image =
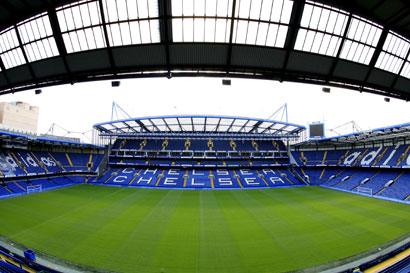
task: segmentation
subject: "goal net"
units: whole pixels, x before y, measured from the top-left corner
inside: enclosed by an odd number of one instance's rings
[[[368,195],[372,195],[372,189],[367,187],[358,187],[357,189],[357,193]]]
[[[27,186],[27,194],[30,194],[36,192],[42,192],[42,185],[35,185],[33,186]]]

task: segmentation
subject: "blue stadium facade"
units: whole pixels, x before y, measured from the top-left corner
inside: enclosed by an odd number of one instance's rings
[[[332,138],[315,139],[304,142],[299,141],[305,130],[303,126],[282,122],[236,117],[198,116],[178,116],[174,117],[154,117],[130,119],[97,124],[94,127],[101,143],[105,143],[106,147],[63,142],[53,142],[41,138],[21,146],[21,139],[25,137],[3,132],[3,148],[0,154],[0,172],[1,177],[0,196],[7,196],[27,193],[27,187],[41,184],[43,189],[54,188],[77,183],[83,183],[127,187],[143,187],[189,189],[237,189],[318,185],[331,188],[404,203],[410,203],[409,169],[410,165],[410,145],[408,133],[408,124]]]
[[[159,117],[132,119],[98,124],[94,126],[101,138],[110,140],[110,149],[108,157],[108,170],[102,176],[90,181],[90,183],[130,187],[147,187],[193,189],[229,189],[295,186],[301,186],[305,183],[298,178],[298,174],[291,169],[287,147],[284,142],[289,139],[297,139],[305,129],[303,126],[275,121],[234,117],[202,116],[178,116],[174,117]]]

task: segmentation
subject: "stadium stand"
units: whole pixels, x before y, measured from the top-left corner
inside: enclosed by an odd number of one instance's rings
[[[296,171],[312,185],[320,185],[336,189],[358,193],[359,189],[365,188],[373,196],[391,200],[395,200],[403,202],[409,200],[410,190],[410,173],[408,170],[410,163],[409,145],[405,144],[398,144],[394,145],[386,146],[381,145],[376,147],[370,148],[330,150],[302,151],[293,151],[292,156],[297,166]]]
[[[354,167],[350,168],[344,167],[300,167],[295,170],[312,185],[321,185],[331,188],[358,193],[358,188],[363,187],[371,191],[371,195],[392,200],[406,201],[410,194],[410,173],[407,169],[379,168],[374,168]]]
[[[142,136],[128,138],[119,134],[111,146],[108,163],[106,171],[97,178],[93,179],[88,183],[129,187],[191,188],[200,189],[272,187],[303,185],[298,174],[292,172],[286,146],[280,138],[252,139],[246,134],[247,138],[237,136],[223,137],[218,136],[198,137],[199,133],[185,133],[186,137],[170,135],[165,137],[159,135],[152,138]],[[190,125],[190,129],[196,127]]]
[[[407,256],[407,257],[394,264],[391,266],[380,271],[378,272],[383,273],[406,273],[410,272],[410,256]]]
[[[0,152],[0,197],[7,197],[27,194],[27,188],[34,188],[44,190],[54,189],[71,185],[78,183],[84,183],[90,175],[95,175],[104,157],[101,147],[70,142],[42,139],[38,139],[34,136],[28,139],[24,135],[10,134],[0,132],[2,139],[0,142],[2,148]],[[19,148],[14,148],[14,144],[11,147],[10,143],[17,143]]]
[[[54,273],[59,273],[59,271],[54,270],[49,267],[41,265],[35,262],[17,254],[12,252],[4,247],[0,246],[0,273],[31,273],[35,272]]]
[[[103,157],[102,154],[76,153],[48,152],[49,153],[34,151],[29,152],[20,150],[7,150],[0,152],[0,170],[4,177],[20,176],[24,176],[28,175],[58,173],[73,171],[96,171],[97,168]]]
[[[83,175],[71,175],[69,176],[60,176],[52,177],[54,176],[49,176],[42,178],[25,178],[23,181],[21,177],[16,180],[6,181],[0,182],[0,197],[7,197],[25,194],[27,194],[27,188],[30,186],[37,186],[41,185],[41,191],[59,188],[85,182],[87,177]]]
[[[369,167],[379,167],[402,168],[410,167],[410,145],[405,144],[401,145],[398,144],[393,146],[381,146],[373,148],[350,149],[317,151],[293,151],[292,154],[296,162],[300,166],[345,166],[350,167],[354,166]]]

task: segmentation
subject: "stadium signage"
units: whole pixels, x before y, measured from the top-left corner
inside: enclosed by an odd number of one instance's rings
[[[380,146],[377,150],[371,151],[365,154],[365,152],[363,151],[359,151],[353,152],[346,157],[343,161],[343,165],[350,166],[355,165],[355,164],[359,165],[358,160],[360,160],[360,165],[363,166],[370,166],[373,162],[379,155],[384,147]],[[390,153],[380,167],[384,167],[385,168],[390,167],[389,163],[397,152],[397,145]],[[403,162],[405,166],[410,166],[410,152],[406,157],[402,162]]]
[[[168,187],[181,187],[181,181],[184,181],[185,187],[200,187],[209,188],[210,186],[211,178],[216,187],[237,187],[238,183],[242,183],[245,186],[266,186],[266,182],[275,185],[285,184],[284,180],[273,169],[265,169],[261,170],[259,175],[249,169],[240,169],[236,171],[239,174],[233,175],[231,171],[224,169],[218,169],[213,172],[214,175],[210,178],[205,171],[191,170],[188,175],[186,170],[174,169],[163,170],[162,172],[158,169],[146,169],[141,171],[139,177],[135,177],[136,169],[132,168],[125,168],[120,171],[118,175],[113,178],[112,182],[120,184],[122,183],[127,184],[134,178],[133,183],[134,185],[147,186],[156,186],[158,185]]]

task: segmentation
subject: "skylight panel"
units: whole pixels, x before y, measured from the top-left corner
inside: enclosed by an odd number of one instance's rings
[[[104,14],[106,18],[106,22],[108,23],[124,21],[140,19],[158,18],[159,14],[158,1],[156,0],[103,0]]]
[[[221,125],[219,126],[217,131],[219,132],[223,132],[228,131],[226,130],[230,127],[227,125]]]
[[[53,37],[51,38],[43,39],[23,46],[25,51],[27,55],[28,60],[31,62],[51,57],[59,55],[58,49],[54,39]]]
[[[11,28],[0,34],[0,42],[1,40],[0,47],[0,52],[2,53],[8,50],[15,48],[19,46],[19,44],[16,33],[14,28]]]
[[[198,0],[194,1],[190,0],[172,0],[172,13],[173,17],[172,21],[173,27],[173,42],[200,42],[225,43],[229,42],[232,11],[233,0]]]
[[[77,31],[68,32],[63,34],[63,37],[68,54],[69,53],[90,50],[99,48],[106,47],[103,31],[102,27],[92,27],[94,28],[89,28]]]
[[[176,118],[165,118],[166,123],[169,125],[177,125],[178,123]]]
[[[346,39],[340,57],[352,61],[357,62],[368,65],[372,57],[382,32],[382,27],[372,22],[357,16],[354,16],[351,21],[348,31]]]
[[[210,125],[217,125],[219,120],[218,118],[208,117],[207,120],[207,124]]]
[[[84,1],[81,2],[73,3],[74,4],[66,8],[62,7],[57,9],[57,16],[59,21],[60,27],[62,32],[70,31],[92,26],[98,25],[102,23],[98,1],[90,1],[83,3]]]
[[[385,52],[381,52],[379,56],[378,60],[376,63],[376,67],[393,73],[398,73],[403,63],[403,59],[400,58],[391,54]]]
[[[410,79],[410,61],[408,58],[406,62],[407,63],[405,63],[400,75],[402,76]]]
[[[53,34],[48,16],[44,14],[43,14],[38,18],[24,21],[18,25],[18,30],[23,43],[27,43],[51,36]]]
[[[68,53],[89,50],[106,47],[105,36],[102,27],[102,19],[98,1],[82,1],[58,8],[57,9],[57,16],[62,33],[63,39]]]
[[[47,14],[41,14],[39,17],[26,20],[21,23],[17,26],[17,29],[22,41],[24,50],[26,54],[29,61],[31,62],[55,56],[59,55],[59,54],[53,34],[49,18]]]
[[[293,5],[293,1],[285,0],[266,0],[262,1],[246,0],[237,1],[237,5],[235,15],[236,18],[247,19],[259,20],[280,23],[288,24],[290,20],[290,17]]]
[[[169,125],[169,127],[170,127],[172,131],[179,131],[180,129],[179,125]]]
[[[161,119],[151,119],[151,120],[155,125],[160,126],[165,126],[165,124],[163,120]]]
[[[205,122],[205,118],[200,117],[198,118],[193,118],[193,122],[196,124],[203,124]]]
[[[243,127],[242,126],[246,123],[247,123],[248,120],[240,119],[236,119],[235,121],[235,125]]]
[[[295,49],[334,57],[337,55],[347,23],[348,19],[348,13],[344,11],[321,4],[310,1],[308,1],[305,6],[301,21],[301,27],[298,34],[295,46]]]
[[[103,5],[104,15],[106,19],[109,44],[112,46],[120,46],[133,44],[160,43],[159,17],[158,0],[103,0]]]
[[[4,53],[0,55],[1,58],[6,69],[12,68],[26,63],[24,57],[23,53],[20,47],[15,49],[11,50]]]
[[[181,125],[184,125],[189,124],[190,126],[191,122],[191,119],[189,118],[179,118],[179,121]]]
[[[19,44],[16,31],[14,27],[5,30],[5,31],[0,34],[0,56],[6,69],[18,66],[26,63],[24,56]]]
[[[388,34],[384,43],[382,51],[379,56],[375,66],[378,68],[394,73],[399,73],[405,59],[408,53],[410,46],[409,40],[406,39],[391,31]]]
[[[276,0],[260,1],[244,0],[237,3],[235,14],[235,19],[233,38],[233,43],[279,47],[283,47],[285,42],[288,29],[287,25],[290,21],[290,17],[293,5],[293,1],[285,0]]]

